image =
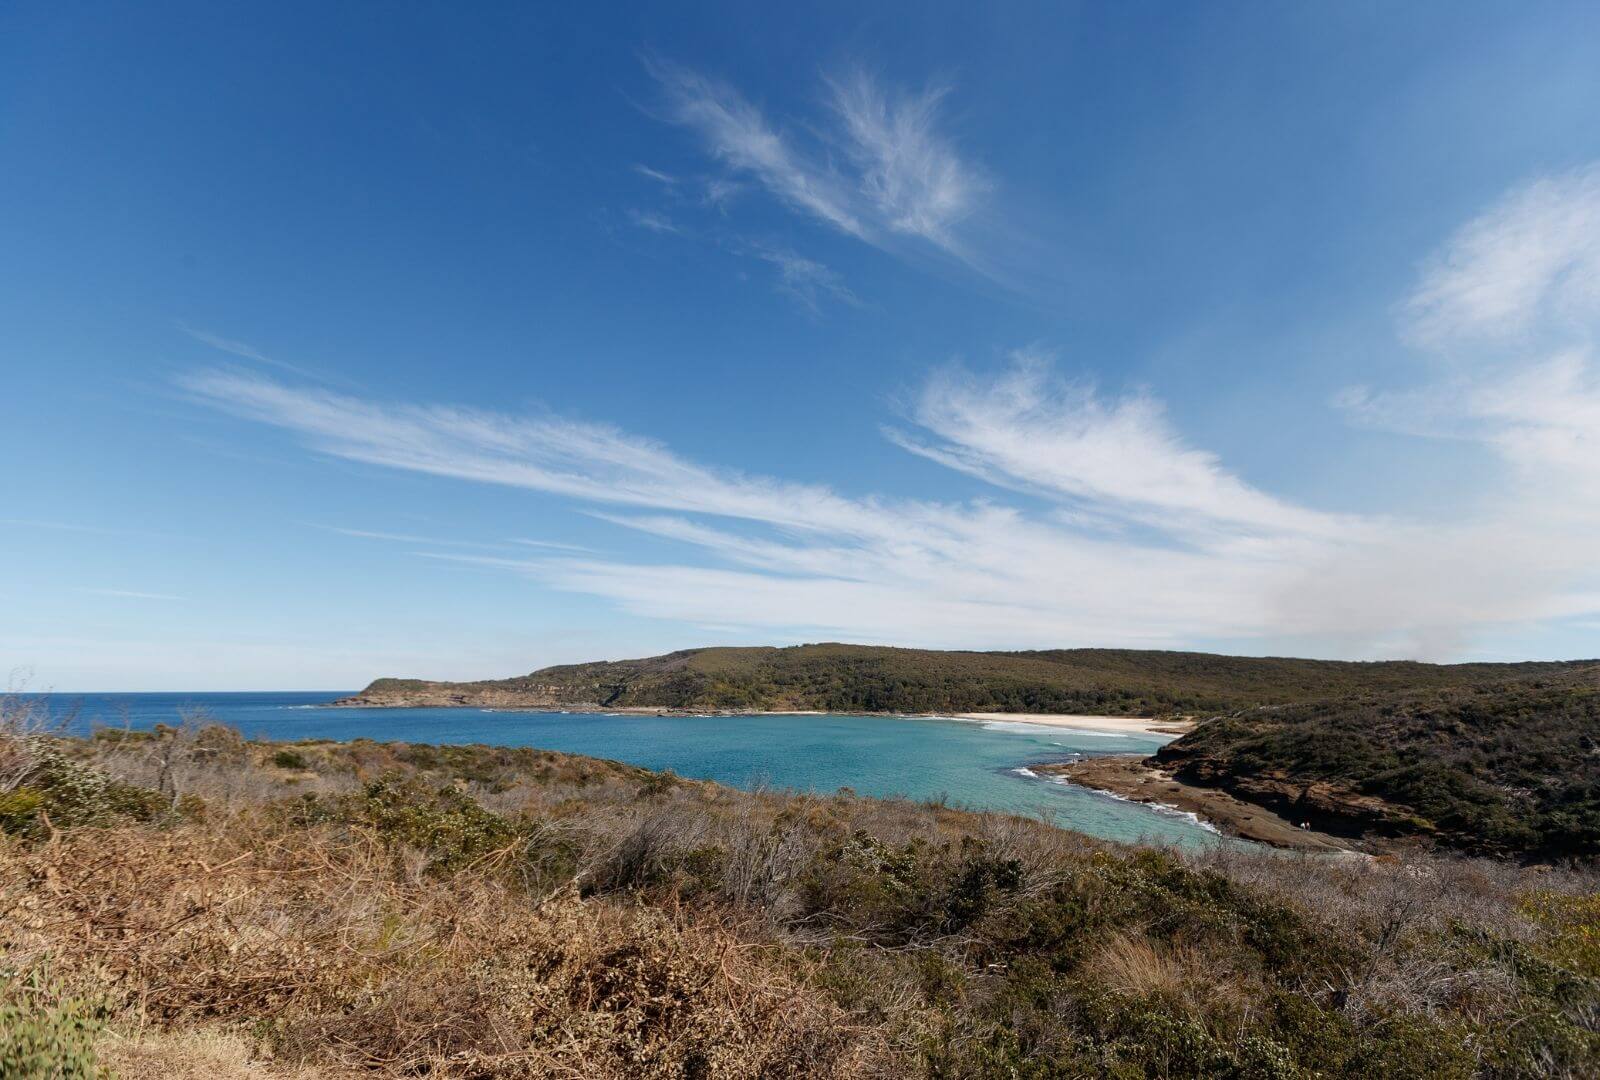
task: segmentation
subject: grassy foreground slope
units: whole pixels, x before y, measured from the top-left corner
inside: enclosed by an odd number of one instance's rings
[[[1382,692],[1439,688],[1563,671],[1569,664],[1484,664],[1436,665],[1408,662],[1359,663],[1281,658],[1252,658],[1181,652],[1093,649],[1016,652],[961,652],[834,644],[789,647],[703,648],[642,659],[549,667],[518,678],[462,683],[382,678],[348,701],[353,704],[626,707],[894,712],[979,711],[1162,715],[1219,712],[1248,706],[1320,699],[1357,691]]]
[[[1484,853],[1554,859],[1600,856],[1600,663],[1534,672],[1510,681],[1394,693],[1362,693],[1326,700],[1244,709],[1206,720],[1189,734],[1163,748],[1152,760],[1183,781],[1221,788],[1324,830],[1345,835],[1426,835],[1449,847]]]
[[[1190,856],[1104,844],[1033,821],[904,802],[740,792],[613,763],[526,749],[355,743],[255,744],[216,726],[61,741],[14,726],[0,736],[0,1075],[69,1077],[352,1077],[1348,1077],[1591,1076],[1600,1071],[1600,884],[1591,873],[1422,856],[1402,864],[1216,852]]]

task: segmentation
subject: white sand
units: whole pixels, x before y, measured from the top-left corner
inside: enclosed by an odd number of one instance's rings
[[[1042,726],[1119,734],[1148,735],[1180,735],[1192,729],[1192,721],[1162,721],[1149,718],[1049,714],[995,713],[961,713],[952,715],[959,719],[1034,724]]]

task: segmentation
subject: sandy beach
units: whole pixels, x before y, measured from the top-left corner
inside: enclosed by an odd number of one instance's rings
[[[1163,721],[1150,718],[1098,716],[1088,715],[1001,713],[985,712],[945,714],[958,719],[1034,724],[1042,726],[1129,735],[1182,735],[1193,729],[1194,724],[1190,721],[1169,720]]]

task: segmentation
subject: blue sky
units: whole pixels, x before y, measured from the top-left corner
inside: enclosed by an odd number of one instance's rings
[[[1592,4],[1094,5],[662,5],[597,13],[529,5],[20,4],[0,12],[0,447],[7,482],[0,512],[0,663],[35,690],[346,688],[385,673],[468,679],[697,645],[842,640],[979,649],[1114,645],[1346,657],[1538,658],[1600,655],[1600,380],[1591,354],[1600,310],[1600,12]]]

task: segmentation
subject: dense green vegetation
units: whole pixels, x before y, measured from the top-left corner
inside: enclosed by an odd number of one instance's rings
[[[0,1053],[14,1076],[95,1076],[108,1067],[134,1077],[421,1075],[440,1077],[1346,1077],[1593,1076],[1600,1067],[1600,900],[1592,874],[1418,855],[1404,864],[1229,852],[1189,855],[1103,844],[1032,821],[897,801],[740,792],[613,763],[528,749],[353,743],[257,744],[212,727],[80,739],[0,738],[0,774],[14,797],[0,831]],[[75,807],[71,824],[55,820],[48,807]]]
[[[904,713],[984,711],[1160,715],[1218,712],[1254,705],[1318,699],[1358,691],[1378,692],[1445,687],[1566,670],[1566,664],[1488,664],[1434,665],[1410,662],[1359,663],[1297,659],[1232,657],[1199,653],[1093,649],[1010,652],[941,651],[820,643],[787,648],[706,648],[645,659],[549,667],[518,678],[475,683],[428,683],[416,680],[379,679],[361,695],[371,700],[412,693],[450,704],[482,694],[524,695],[552,703],[692,709],[781,709]]]
[[[1248,709],[1211,719],[1158,754],[1181,778],[1228,788],[1260,801],[1280,801],[1296,819],[1311,818],[1318,827],[1348,832],[1374,831],[1431,836],[1446,845],[1477,852],[1551,858],[1600,856],[1600,664],[1559,671],[1541,671],[1515,680],[1396,694],[1365,693],[1323,701]],[[1375,813],[1358,801],[1340,798],[1341,791],[1380,799],[1388,805]]]

